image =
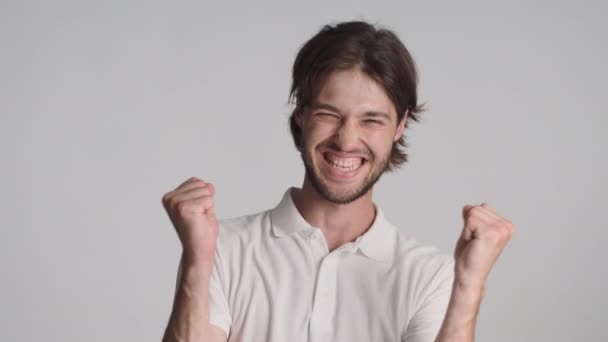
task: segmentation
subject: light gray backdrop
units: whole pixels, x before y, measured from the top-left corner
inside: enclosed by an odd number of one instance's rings
[[[382,178],[373,195],[396,225],[419,239],[451,252],[462,227],[461,206],[487,201],[515,223],[518,230],[492,272],[479,316],[478,341],[605,341],[607,296],[606,231],[608,148],[606,102],[608,10],[602,2],[489,2],[467,3],[322,1],[225,3],[170,1],[1,1],[0,6],[0,341],[159,341],[170,313],[180,245],[161,203],[162,195],[193,175],[217,184],[217,211],[222,218],[257,212],[275,206],[287,186],[300,186],[304,170],[287,129],[287,99],[291,66],[298,48],[324,24],[361,18],[393,28],[412,52],[420,68],[420,98],[429,105],[422,122],[407,130],[411,162],[394,174]]]

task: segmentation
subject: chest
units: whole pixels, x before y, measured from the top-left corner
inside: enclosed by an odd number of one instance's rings
[[[407,306],[408,292],[407,285],[400,279],[401,275],[398,269],[368,258],[347,244],[329,253],[321,241],[310,241],[306,239],[287,239],[243,246],[237,260],[227,262],[229,278],[225,288],[232,318],[235,336],[231,336],[231,341],[239,341],[249,336],[261,336],[264,341],[369,341],[391,340],[397,341],[407,322]]]

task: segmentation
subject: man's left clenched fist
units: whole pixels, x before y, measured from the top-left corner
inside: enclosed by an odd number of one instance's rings
[[[508,220],[498,215],[497,210],[488,204],[484,203],[480,205],[465,205],[463,209],[463,214],[464,226],[456,246],[454,254],[455,260],[455,273],[456,281],[462,286],[473,289],[484,289],[487,277],[491,269],[504,248],[514,233],[515,229],[514,225]]]

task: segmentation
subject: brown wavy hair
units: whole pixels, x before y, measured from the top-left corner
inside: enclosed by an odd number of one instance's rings
[[[424,109],[417,102],[417,87],[418,79],[415,62],[409,52],[394,32],[386,28],[378,27],[363,21],[350,21],[336,24],[335,26],[326,25],[302,46],[294,62],[292,73],[292,82],[288,102],[296,105],[288,120],[295,147],[300,151],[302,132],[296,121],[296,113],[304,114],[304,108],[310,105],[320,89],[323,82],[333,71],[357,68],[382,85],[395,107],[399,124],[407,112],[406,127],[411,120],[419,122],[419,114]],[[407,145],[404,134],[399,140],[393,143],[391,154],[387,171],[391,171],[407,161],[408,156],[405,151]]]

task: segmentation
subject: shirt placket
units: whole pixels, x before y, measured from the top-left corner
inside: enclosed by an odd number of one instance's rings
[[[335,312],[336,298],[336,290],[337,270],[340,256],[344,250],[349,248],[340,248],[328,253],[328,249],[324,238],[317,232],[312,231],[308,234],[312,244],[313,253],[320,259],[317,276],[310,323],[310,342],[330,341],[334,328],[333,324]]]

